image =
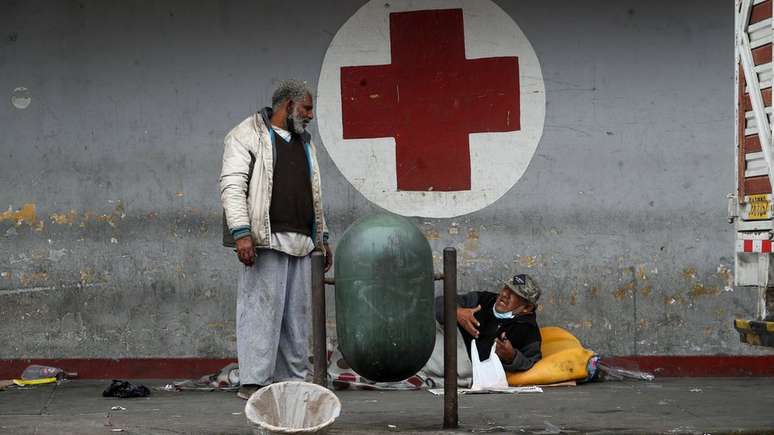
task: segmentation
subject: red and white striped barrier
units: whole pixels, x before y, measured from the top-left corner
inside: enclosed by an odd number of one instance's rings
[[[736,247],[737,252],[752,253],[772,253],[772,240],[737,240],[737,249]]]

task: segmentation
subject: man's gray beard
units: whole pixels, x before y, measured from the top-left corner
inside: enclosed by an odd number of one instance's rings
[[[297,110],[293,110],[291,114],[291,118],[293,122],[293,129],[296,134],[302,135],[306,130],[303,118],[299,114]]]

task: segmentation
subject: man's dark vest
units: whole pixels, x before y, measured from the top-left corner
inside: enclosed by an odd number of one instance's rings
[[[312,228],[314,220],[314,210],[308,161],[304,145],[300,136],[294,133],[289,143],[284,140],[279,134],[275,135],[276,143],[275,165],[273,174],[271,202],[269,211],[271,228],[272,233],[285,232],[294,232],[312,236]]]

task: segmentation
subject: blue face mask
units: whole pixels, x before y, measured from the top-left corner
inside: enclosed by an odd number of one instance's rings
[[[496,318],[501,320],[512,319],[516,316],[514,314],[512,311],[504,312],[506,313],[501,313],[496,310],[494,306],[493,307],[493,312]]]

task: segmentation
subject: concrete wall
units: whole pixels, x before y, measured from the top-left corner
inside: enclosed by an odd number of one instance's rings
[[[187,1],[5,1],[0,2],[0,253],[0,358],[51,357],[235,356],[234,320],[236,256],[220,246],[221,220],[217,181],[224,133],[267,101],[279,78],[300,77],[315,84],[328,42],[362,1],[315,2]],[[554,2],[549,10],[538,2],[498,2],[521,26],[541,60],[547,99],[545,130],[536,154],[522,180],[495,204],[481,211],[455,219],[415,219],[438,255],[447,244],[460,248],[461,288],[497,290],[497,280],[514,268],[533,274],[545,288],[539,317],[542,324],[568,327],[588,346],[607,355],[755,353],[739,343],[730,321],[754,313],[754,294],[733,287],[733,227],[725,222],[726,194],[734,190],[733,111],[733,13],[729,1],[566,1]],[[334,242],[354,219],[377,209],[354,190],[320,146],[328,218]]]

